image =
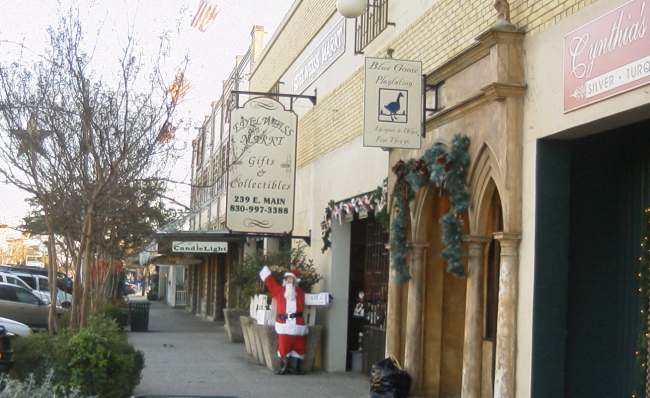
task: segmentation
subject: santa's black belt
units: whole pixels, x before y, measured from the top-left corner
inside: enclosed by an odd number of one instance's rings
[[[302,312],[297,312],[299,313],[280,314],[276,315],[279,320],[285,321],[288,319],[293,319],[304,316]]]

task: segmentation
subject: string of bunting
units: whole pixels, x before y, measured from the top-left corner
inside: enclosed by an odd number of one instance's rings
[[[640,398],[643,391],[645,397],[650,397],[650,371],[648,367],[650,363],[650,352],[649,348],[650,338],[650,244],[649,240],[650,234],[650,208],[644,209],[644,224],[643,231],[644,235],[640,244],[639,267],[637,274],[637,292],[639,303],[640,314],[639,321],[639,328],[635,356],[638,374],[637,377],[637,385],[634,391],[631,395],[632,398]]]
[[[470,161],[468,149],[470,141],[467,136],[457,135],[452,139],[451,145],[448,152],[442,143],[437,143],[427,150],[420,159],[411,159],[405,162],[401,160],[396,163],[392,170],[397,178],[393,193],[393,205],[395,210],[390,232],[391,239],[390,243],[393,269],[397,272],[395,276],[398,283],[403,283],[411,279],[407,264],[407,228],[409,220],[409,203],[414,197],[416,192],[424,185],[432,183],[440,189],[444,189],[449,193],[451,205],[449,211],[441,217],[443,250],[441,255],[447,260],[447,272],[459,276],[464,276],[464,267],[462,261],[462,246],[463,224],[462,216],[468,208],[470,196],[466,186],[466,179]]]
[[[321,223],[321,231],[323,243],[322,251],[323,253],[331,247],[331,238],[332,221],[336,220],[340,223],[343,217],[357,215],[363,212],[375,215],[375,219],[387,227],[388,223],[387,202],[387,179],[385,179],[382,185],[378,187],[373,191],[338,202],[330,201],[325,209],[325,214],[324,219]]]

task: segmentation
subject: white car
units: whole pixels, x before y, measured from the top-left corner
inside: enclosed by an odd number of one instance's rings
[[[28,335],[32,334],[32,330],[26,325],[22,323],[6,318],[0,317],[0,326],[4,326],[7,332],[17,336],[24,337],[28,336]]]
[[[50,296],[48,278],[42,275],[27,273],[16,272],[6,273],[15,277],[24,282],[23,284],[17,283],[12,283],[26,288],[30,290],[46,304],[50,304]],[[57,288],[57,306],[61,306],[65,308],[70,308],[72,301],[72,295]]]

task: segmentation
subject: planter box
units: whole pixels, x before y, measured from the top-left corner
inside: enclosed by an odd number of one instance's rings
[[[279,359],[277,353],[277,336],[273,326],[255,325],[255,334],[259,345],[258,348],[258,361],[271,370],[277,370],[279,367]],[[305,338],[305,357],[302,363],[302,370],[306,372],[312,372],[316,353],[321,345],[323,328],[321,325],[309,326],[309,333]],[[259,359],[259,355],[261,355],[262,359]]]
[[[253,350],[253,340],[251,337],[251,332],[252,326],[255,321],[254,319],[248,316],[240,316],[240,324],[242,328],[242,332],[246,351],[249,355],[253,355],[254,357]]]
[[[224,308],[223,310],[224,320],[225,322],[224,327],[229,340],[232,343],[243,343],[244,339],[243,332],[241,324],[240,317],[248,313],[240,309]]]

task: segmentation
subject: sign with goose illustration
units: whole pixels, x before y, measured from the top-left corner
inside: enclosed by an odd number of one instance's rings
[[[388,148],[400,148],[419,149],[421,145],[421,138],[423,103],[423,91],[422,68],[420,61],[399,60],[387,58],[366,58],[365,67],[364,110],[364,146]]]

